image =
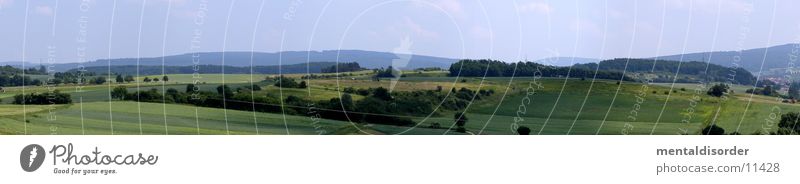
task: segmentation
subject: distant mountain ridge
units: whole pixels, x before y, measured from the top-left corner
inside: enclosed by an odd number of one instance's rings
[[[132,65],[147,66],[162,66],[162,61],[164,66],[182,66],[205,65],[222,65],[238,67],[251,66],[251,54],[252,56],[252,66],[264,66],[287,65],[307,63],[330,62],[358,62],[362,67],[369,68],[379,68],[391,66],[394,59],[400,59],[395,53],[371,51],[355,50],[327,50],[325,51],[289,51],[269,53],[265,52],[211,52],[191,53],[159,57],[139,58],[133,58],[103,59],[80,63],[66,63],[54,64],[53,69],[57,71],[65,71],[77,68],[81,66],[88,67],[110,66],[123,66]],[[457,59],[420,55],[413,55],[406,66],[395,66],[395,68],[409,69],[429,67],[436,67],[445,68],[459,60]],[[193,63],[194,56],[199,56],[199,62]],[[25,65],[38,66],[38,63],[29,62]],[[21,62],[15,62],[11,64],[21,65]]]
[[[756,74],[760,71],[766,71],[777,68],[786,68],[791,60],[798,63],[797,58],[800,53],[800,44],[794,43],[763,48],[749,49],[740,51],[723,51],[705,52],[682,54],[654,57],[649,59],[681,61],[697,61],[704,62],[709,61],[710,63],[728,67],[734,67],[735,59],[733,59],[739,57],[738,62],[739,67],[743,68],[755,74]],[[763,61],[763,69],[760,67]]]
[[[259,66],[231,66],[211,65],[185,66],[147,66],[123,65],[110,67],[104,66],[95,66],[83,68],[83,71],[96,73],[97,74],[108,74],[110,70],[110,74],[131,75],[149,75],[172,74],[191,74],[195,73],[204,74],[222,74],[224,70],[224,74],[296,74],[317,73],[321,73],[322,69],[328,67],[335,66],[336,62],[311,62],[311,63]],[[76,71],[79,69],[71,69],[67,71]]]
[[[744,85],[750,85],[754,83],[756,79],[750,72],[742,68],[737,68],[727,67],[711,63],[694,61],[682,62],[665,60],[643,59],[633,59],[617,58],[619,59],[605,60],[598,63],[577,64],[572,68],[592,70],[597,69],[603,71],[615,71],[620,72],[624,71],[634,78],[641,80],[649,80],[653,82],[661,82],[670,83],[674,82],[685,83],[714,82],[731,82]],[[675,72],[680,72],[676,79]]]
[[[364,68],[379,68],[391,66],[394,59],[400,59],[397,54],[386,52],[355,50],[326,50],[324,51],[295,51],[273,52],[212,52],[190,53],[160,57],[104,59],[80,63],[62,63],[54,64],[52,68],[56,71],[66,71],[81,66],[86,67],[113,66],[137,65],[142,66],[162,66],[162,60],[164,66],[192,66],[197,64],[192,62],[194,55],[198,55],[200,59],[198,65],[223,65],[223,55],[224,57],[224,65],[238,67],[250,66],[252,61],[252,66],[267,66],[322,62],[357,62]],[[689,62],[694,61],[707,62],[727,67],[740,67],[757,75],[759,71],[767,71],[782,68],[787,68],[790,61],[797,60],[800,53],[800,44],[792,43],[763,48],[750,49],[739,51],[716,51],[681,54],[643,58],[650,59]],[[432,67],[448,68],[451,64],[461,60],[449,58],[420,55],[412,55],[407,65],[399,68],[408,69]],[[536,60],[537,63],[556,66],[568,66],[576,64],[599,63],[600,59],[573,57],[554,57]],[[0,64],[21,67],[24,62],[18,61],[7,61]],[[40,66],[39,62],[25,62],[26,68]],[[734,62],[734,58],[739,58],[738,62]],[[763,69],[760,67],[763,60]]]

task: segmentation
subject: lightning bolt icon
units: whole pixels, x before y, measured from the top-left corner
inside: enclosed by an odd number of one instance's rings
[[[36,147],[33,147],[30,153],[29,162],[29,167],[32,166],[32,165],[34,161],[37,156],[37,151],[38,151]]]

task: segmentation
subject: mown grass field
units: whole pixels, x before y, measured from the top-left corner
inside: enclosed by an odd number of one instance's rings
[[[0,118],[0,132],[7,134],[22,134],[25,129],[23,122],[27,121],[27,134],[92,135],[125,134],[132,135],[144,134],[149,135],[159,135],[236,134],[324,134],[349,123],[322,119],[315,120],[309,117],[262,113],[243,111],[198,107],[183,105],[152,103],[122,102],[98,102],[78,103],[57,109],[54,118],[49,119],[46,112],[35,113],[31,112],[25,117],[18,113]],[[45,107],[29,106],[28,108],[40,109]]]
[[[442,85],[445,94],[450,88],[493,89],[495,94],[472,102],[466,110],[469,120],[466,126],[469,134],[514,134],[512,123],[532,128],[532,134],[697,134],[701,129],[711,123],[719,125],[729,133],[735,131],[743,134],[766,133],[773,131],[781,113],[800,111],[800,105],[781,103],[772,97],[754,96],[741,92],[748,86],[734,86],[735,92],[726,100],[706,95],[707,86],[700,86],[696,84],[678,84],[670,91],[671,84],[646,84],[605,80],[549,78],[536,79],[528,77],[462,78],[448,77],[435,73],[427,73],[419,76],[409,75],[399,80],[395,86],[395,91],[433,90]],[[6,104],[0,105],[0,134],[159,134],[364,134],[459,134],[447,129],[453,125],[453,112],[443,110],[430,117],[415,117],[418,127],[405,127],[371,124],[355,125],[346,121],[337,121],[290,115],[264,113],[208,108],[177,104],[141,103],[126,101],[109,101],[109,86],[125,85],[131,90],[137,89],[137,83],[113,84],[85,86],[76,91],[77,86],[60,86],[56,88],[71,94],[74,104],[53,106],[27,105],[24,114],[20,105],[9,105],[10,97],[21,92],[21,87],[8,88],[0,97]],[[267,75],[253,75],[253,84],[263,86],[263,91],[253,91],[255,95],[295,96],[317,101],[337,97],[345,87],[364,88],[389,87],[392,81],[386,78],[376,82],[365,76],[307,80],[309,89],[282,89],[261,81]],[[166,83],[139,83],[138,89],[147,90],[153,88],[160,90],[174,88],[183,91],[185,85],[194,81],[191,75],[169,75],[170,81]],[[250,75],[225,75],[225,83],[234,88],[251,85]],[[202,74],[202,78],[207,84],[200,84],[201,90],[213,91],[222,81],[222,75]],[[26,92],[46,92],[46,87],[25,87]],[[443,128],[426,128],[433,123],[439,123]],[[355,101],[365,97],[353,94]],[[54,121],[50,115],[55,115]]]

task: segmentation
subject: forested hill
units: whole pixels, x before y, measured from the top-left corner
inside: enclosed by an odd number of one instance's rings
[[[692,82],[730,82],[746,85],[752,85],[756,80],[752,74],[743,68],[738,68],[726,67],[715,64],[709,64],[705,62],[699,62],[695,61],[685,62],[662,60],[644,59],[627,59],[622,58],[618,59],[606,60],[599,62],[599,70],[606,71],[625,71],[631,74],[627,76],[634,76],[638,79],[651,79],[655,82],[679,82],[683,83]],[[576,68],[593,70],[598,68],[598,63],[588,63],[586,64],[577,64],[573,66]],[[679,68],[680,70],[677,81],[672,79]],[[730,80],[731,76],[735,76],[731,82]]]
[[[624,76],[622,72],[601,70],[596,73],[594,69],[577,68],[550,66],[532,62],[526,62],[510,63],[494,60],[461,60],[449,66],[449,76],[474,77],[521,77],[530,76],[553,77],[588,78],[593,78],[615,80],[624,80],[629,81],[634,79]]]
[[[150,75],[171,74],[191,74],[196,72],[202,74],[218,74],[223,73],[223,66],[217,65],[180,66],[145,66],[125,65],[123,66],[101,66],[85,67],[84,70],[88,72],[93,72],[99,74],[105,74],[109,73],[124,75],[137,75],[137,68],[139,72],[138,75]],[[278,65],[266,66],[252,66],[252,68],[248,66],[238,67],[240,66],[224,66],[224,74],[276,74],[281,73],[285,74],[306,73],[320,73],[323,68],[328,68],[336,65],[336,62],[312,62],[310,63],[296,64],[277,66]],[[78,69],[72,69],[71,71],[75,71]]]
[[[367,51],[359,50],[326,50],[324,51],[287,51],[270,53],[264,52],[238,52],[234,51],[220,52],[213,52],[191,53],[157,57],[102,59],[93,61],[74,63],[75,62],[53,64],[50,69],[60,72],[78,68],[81,66],[90,67],[125,66],[129,65],[150,66],[192,66],[197,64],[199,57],[199,64],[208,65],[220,65],[240,67],[303,64],[310,62],[359,62],[362,67],[375,69],[391,65],[395,59],[399,59],[402,54],[396,54],[388,52]],[[444,68],[457,61],[456,59],[445,58],[432,56],[420,55],[410,55],[407,64],[401,69],[409,69],[431,67],[437,67]],[[15,65],[20,62],[14,62]]]
[[[693,53],[665,56],[661,56],[649,59],[651,59],[685,61],[708,61],[714,64],[730,67],[736,64],[745,69],[756,73],[762,71],[767,71],[772,69],[787,68],[790,62],[796,60],[796,58],[800,49],[800,44],[796,43],[792,43],[790,44],[786,44],[763,48],[757,48],[738,51],[720,51]],[[737,60],[740,62],[733,62]]]

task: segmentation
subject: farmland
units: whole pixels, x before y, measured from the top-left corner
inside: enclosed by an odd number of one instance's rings
[[[694,84],[647,84],[625,81],[618,85],[617,81],[607,80],[518,77],[450,77],[432,72],[409,75],[398,80],[392,91],[435,90],[443,87],[442,95],[450,90],[463,88],[493,90],[496,94],[471,101],[464,110],[469,119],[465,126],[466,133],[454,132],[453,111],[437,108],[435,112],[412,117],[416,126],[398,126],[333,120],[316,118],[312,115],[257,112],[195,106],[183,104],[141,102],[112,100],[108,91],[117,86],[125,86],[130,91],[154,89],[161,91],[171,88],[182,90],[195,79],[190,75],[169,75],[169,82],[131,83],[73,86],[66,85],[53,88],[72,94],[73,104],[66,105],[9,105],[12,95],[21,93],[24,87],[8,87],[0,97],[4,104],[0,105],[0,134],[66,134],[81,135],[132,134],[180,135],[189,134],[516,134],[514,128],[520,126],[529,127],[534,134],[699,134],[700,130],[712,122],[730,132],[745,134],[768,133],[774,129],[775,113],[800,111],[797,105],[781,103],[773,98],[747,94],[740,91],[748,86],[733,86],[734,92],[726,100],[706,95],[707,87]],[[286,75],[297,80],[308,81],[308,88],[302,89],[277,87],[264,80],[268,75],[224,75],[224,83],[236,89],[254,84],[262,87],[261,91],[250,91],[255,96],[298,97],[313,101],[326,101],[340,96],[345,88],[390,88],[393,81],[387,78],[377,81],[363,74],[340,78],[301,79],[301,75]],[[223,83],[223,75],[202,73],[199,90],[215,92],[215,88]],[[44,86],[24,86],[26,93],[48,91]],[[353,94],[353,100],[361,100],[366,96]]]

